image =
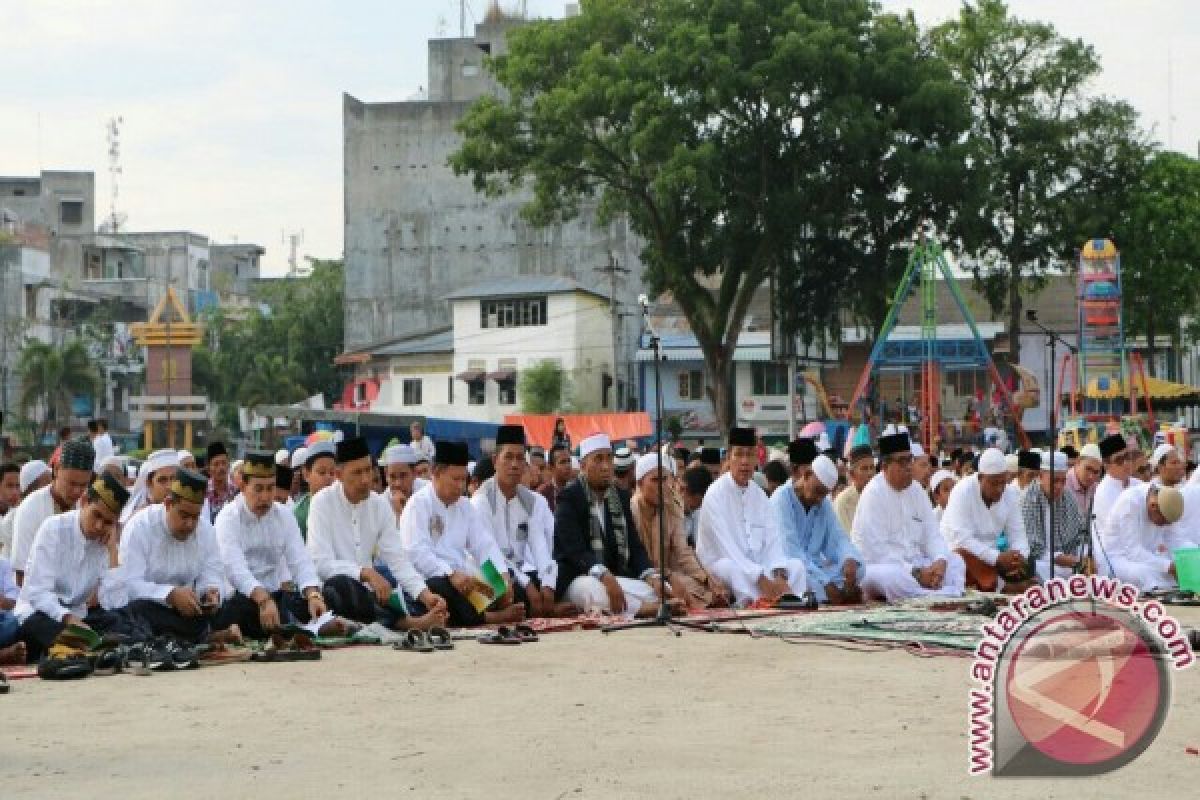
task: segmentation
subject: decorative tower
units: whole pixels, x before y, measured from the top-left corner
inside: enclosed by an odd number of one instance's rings
[[[154,432],[157,423],[164,423],[165,435],[163,446],[192,448],[193,422],[209,419],[207,397],[192,395],[191,349],[202,341],[203,326],[192,322],[173,288],[169,287],[145,323],[131,325],[131,332],[137,344],[146,348],[146,378],[144,395],[130,398],[132,421],[143,426],[145,449],[155,449]],[[182,425],[182,437],[176,437],[176,429]]]

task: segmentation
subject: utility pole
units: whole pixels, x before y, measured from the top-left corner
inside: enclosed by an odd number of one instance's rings
[[[618,358],[620,353],[620,305],[617,298],[617,274],[630,274],[630,268],[620,266],[611,250],[608,254],[608,262],[606,266],[594,268],[596,272],[608,275],[609,279],[613,358],[612,363],[612,384],[614,395],[614,409],[620,410]]]
[[[174,311],[169,302],[165,302],[163,310],[166,317],[166,353],[163,368],[163,373],[165,381],[166,405],[166,440],[168,448],[175,448],[172,418],[172,387],[173,371],[171,325],[171,317]],[[168,301],[171,288],[172,264],[171,257],[173,248],[169,243],[166,247],[166,269],[164,301]],[[186,263],[187,247],[185,243],[184,248],[185,265]]]

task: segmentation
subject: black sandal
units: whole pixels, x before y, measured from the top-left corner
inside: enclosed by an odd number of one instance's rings
[[[450,633],[445,628],[438,626],[430,628],[427,637],[428,641],[436,650],[452,650],[455,646]]]
[[[431,637],[421,630],[417,629],[410,629],[403,640],[394,644],[393,649],[413,652],[430,653],[436,649]]]

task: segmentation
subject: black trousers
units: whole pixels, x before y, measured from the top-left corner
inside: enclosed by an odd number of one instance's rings
[[[529,578],[528,586],[522,587],[510,569],[510,574],[512,578],[512,586],[514,594],[514,602],[519,602],[525,605],[527,617],[532,614],[532,606],[529,600],[528,594],[529,590],[540,590],[541,586],[540,579],[536,572],[529,572],[524,574]]]
[[[203,615],[196,617],[187,617],[173,608],[149,599],[139,599],[128,605],[128,613],[145,626],[155,636],[169,636],[176,639],[192,643],[200,643],[206,640],[213,629],[212,624],[216,616],[220,615],[220,608],[214,616]]]
[[[405,618],[406,614],[380,605],[374,593],[358,579],[345,575],[335,575],[325,582],[322,589],[323,596],[327,605],[336,615],[365,624],[378,622],[389,628],[395,628],[398,621]],[[406,603],[411,610],[414,605],[412,601],[406,598]]]
[[[259,607],[253,600],[239,592],[235,592],[221,608],[211,624],[214,630],[222,630],[236,623],[244,636],[253,639],[267,639],[267,634],[261,626]],[[311,620],[307,602],[299,592],[282,590],[270,593],[279,611],[281,624],[306,623]]]
[[[449,625],[456,627],[468,627],[486,624],[485,616],[474,608],[466,596],[454,588],[447,576],[440,576],[426,580],[426,585],[430,590],[445,599],[449,614]]]
[[[40,611],[29,616],[17,631],[17,640],[26,642],[28,662],[33,663],[43,656],[66,626]],[[124,609],[112,611],[98,607],[90,609],[83,622],[99,634],[116,633],[125,635],[135,639],[144,638],[146,633]]]

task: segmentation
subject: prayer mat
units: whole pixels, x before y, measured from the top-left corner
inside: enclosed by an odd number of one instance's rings
[[[2,672],[9,681],[26,679],[38,677],[36,666],[9,665],[0,667],[0,672]]]
[[[820,613],[797,614],[750,620],[743,618],[736,621],[718,623],[714,626],[721,631],[800,639],[824,639],[939,648],[968,653],[974,651],[982,637],[981,626],[986,618],[976,614],[961,614],[902,606],[881,606],[847,610],[833,609]]]

